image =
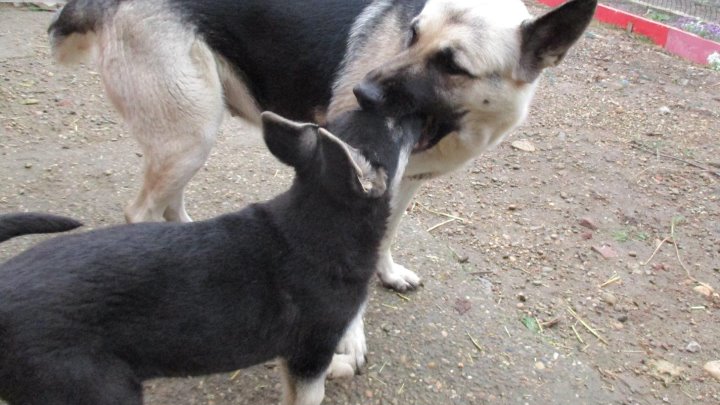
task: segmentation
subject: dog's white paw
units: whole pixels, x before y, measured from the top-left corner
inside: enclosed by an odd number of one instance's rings
[[[351,356],[343,354],[335,354],[329,367],[327,373],[327,379],[348,378],[354,376],[355,372],[353,366],[354,360]]]
[[[378,275],[383,285],[388,288],[401,292],[415,289],[421,285],[421,279],[417,274],[401,265],[394,262],[388,251],[381,259],[378,268]]]
[[[366,363],[367,345],[364,330],[364,325],[362,317],[364,311],[360,311],[356,317],[352,322],[345,333],[336,350],[336,353],[347,357],[353,369],[353,371],[358,373]]]

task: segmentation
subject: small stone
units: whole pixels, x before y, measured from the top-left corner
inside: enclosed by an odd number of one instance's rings
[[[623,314],[623,315],[618,316],[617,319],[618,321],[623,323],[627,322],[628,318],[628,316]]]
[[[620,330],[624,328],[623,322],[622,324],[621,322],[614,320],[613,319],[610,323],[612,328],[616,330]]]
[[[717,361],[711,361],[707,363],[704,365],[704,369],[712,376],[717,379],[720,380],[720,360],[715,360]]]
[[[546,367],[544,363],[540,361],[539,361],[535,363],[535,369],[538,370],[544,370]]]
[[[692,353],[697,353],[701,348],[700,344],[694,341],[690,341],[686,347],[686,351]]]
[[[33,164],[31,163],[25,163],[24,168],[29,169],[33,167]]]
[[[524,304],[521,302],[519,303],[517,303],[516,306],[519,310],[520,309],[524,308]]]
[[[522,292],[521,292],[517,294],[517,299],[521,302],[526,302],[527,300],[527,299],[526,295]]]
[[[666,106],[663,106],[658,109],[658,111],[663,115],[667,115],[671,113],[671,109],[670,108]]]
[[[637,252],[635,251],[629,251],[628,254],[631,257],[637,257]]]
[[[529,141],[527,140],[517,140],[519,141],[515,141],[510,145],[516,149],[527,152],[535,152],[536,150],[535,146]]]
[[[598,229],[598,227],[593,220],[587,217],[580,219],[579,224],[580,225],[586,228],[593,230],[593,231]]]
[[[608,292],[604,292],[601,297],[604,302],[608,304],[613,306],[617,303],[617,299],[613,294]]]
[[[611,247],[607,245],[603,245],[601,246],[594,246],[593,245],[592,250],[600,254],[603,258],[607,259],[614,258],[618,257],[618,253]]]
[[[437,364],[434,362],[430,362],[427,364],[427,368],[429,369],[433,369],[437,368]]]
[[[508,210],[512,211],[516,211],[518,208],[518,206],[514,204],[512,204],[508,206]]]
[[[693,290],[707,298],[711,297],[714,291],[713,288],[707,285],[702,284],[693,288]]]

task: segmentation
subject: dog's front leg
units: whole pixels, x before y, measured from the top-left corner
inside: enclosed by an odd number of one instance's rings
[[[420,277],[415,273],[401,265],[394,262],[391,253],[391,245],[395,238],[400,221],[404,214],[412,199],[421,185],[423,181],[404,178],[396,192],[392,197],[391,206],[391,215],[388,221],[388,226],[380,248],[380,255],[377,269],[377,273],[381,281],[384,286],[401,292],[417,288],[421,283]]]
[[[358,372],[366,363],[367,346],[364,331],[364,323],[363,318],[367,304],[366,301],[361,307],[355,317],[351,322],[341,340],[336,350],[336,354],[333,358],[328,374],[329,379],[349,377]]]
[[[322,372],[316,377],[308,379],[306,378],[300,378],[292,374],[285,360],[281,359],[279,365],[283,389],[283,394],[282,405],[320,405],[324,398],[325,388],[325,382],[326,372]]]

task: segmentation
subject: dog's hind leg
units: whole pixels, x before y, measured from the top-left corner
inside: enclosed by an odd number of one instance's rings
[[[417,288],[421,284],[421,280],[417,274],[401,265],[394,262],[391,253],[391,246],[397,232],[400,221],[406,210],[420,186],[423,182],[405,178],[402,181],[398,190],[391,201],[391,214],[385,236],[381,244],[377,273],[381,281],[384,286],[401,292]]]
[[[156,221],[166,219],[172,221],[191,221],[185,210],[183,195],[187,183],[204,164],[214,143],[225,109],[222,86],[215,57],[206,43],[193,32],[192,28],[160,3],[146,2],[141,3],[127,2],[121,4],[111,22],[105,24],[100,34],[99,60],[102,79],[110,100],[126,121],[132,134],[139,141],[144,157],[143,186],[136,199],[125,210],[127,222]]]

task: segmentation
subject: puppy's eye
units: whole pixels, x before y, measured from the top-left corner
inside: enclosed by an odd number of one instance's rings
[[[414,22],[410,27],[409,38],[408,43],[408,47],[411,47],[417,42],[418,38],[418,26],[417,22]]]
[[[453,50],[449,48],[446,48],[437,53],[433,59],[434,63],[441,72],[451,75],[463,75],[473,77],[473,76],[469,71],[457,64]]]

